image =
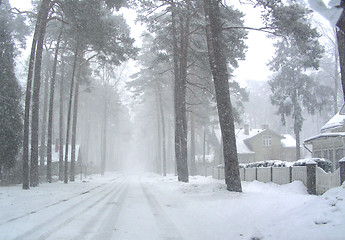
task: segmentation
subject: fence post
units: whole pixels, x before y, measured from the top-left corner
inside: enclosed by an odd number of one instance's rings
[[[270,178],[271,182],[273,182],[273,167],[270,167],[271,180]]]
[[[244,168],[244,172],[243,176],[244,180],[242,181],[246,181],[246,168],[244,166],[243,170]]]
[[[258,168],[256,166],[255,171],[255,180],[258,180]]]
[[[343,159],[339,160],[340,170],[340,185],[342,185],[345,181],[345,158],[341,158]]]
[[[317,195],[316,194],[316,167],[317,163],[312,160],[308,160],[306,164],[307,168],[307,190],[309,194]]]
[[[289,182],[292,183],[292,169],[293,169],[291,165],[289,168]]]

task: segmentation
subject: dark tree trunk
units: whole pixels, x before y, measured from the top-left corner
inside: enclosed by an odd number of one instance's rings
[[[339,76],[339,55],[337,50],[335,50],[335,61],[334,78],[334,85],[333,102],[334,114],[337,114],[338,112],[338,94]]]
[[[195,116],[193,110],[194,109],[192,105],[192,110],[190,114],[190,118],[191,134],[191,138],[190,142],[191,142],[190,148],[190,152],[191,170],[191,174],[192,176],[196,175],[196,171],[195,154]]]
[[[40,146],[39,151],[40,175],[42,175],[44,171],[45,158],[46,148],[46,136],[47,130],[46,132],[47,123],[48,99],[49,81],[50,69],[49,62],[47,65],[45,80],[44,83],[44,93],[42,115],[42,119],[40,124],[41,128]],[[49,53],[47,53],[47,61],[49,61]]]
[[[108,102],[107,104],[108,99],[107,86],[108,85],[104,84],[105,89],[105,93],[103,105],[103,110],[102,135],[102,140],[101,159],[101,174],[103,177],[105,173],[106,163],[106,153],[107,149],[106,147],[107,143],[106,139],[107,141],[107,114],[108,108],[107,110]]]
[[[339,58],[340,66],[341,78],[343,93],[343,101],[344,103],[345,95],[345,33],[340,30],[337,29],[337,38],[338,46]]]
[[[30,116],[31,94],[32,85],[32,81],[34,62],[35,56],[37,37],[38,27],[36,23],[36,27],[33,39],[30,58],[29,65],[27,84],[26,90],[25,107],[24,125],[23,140],[23,183],[22,188],[25,189],[29,189],[29,185],[30,181],[29,176],[29,134]]]
[[[172,23],[173,37],[174,65],[175,85],[174,89],[175,109],[175,151],[177,172],[179,181],[185,182],[189,182],[188,175],[187,152],[187,133],[186,110],[186,88],[187,66],[188,40],[189,41],[188,33],[189,29],[189,16],[187,16],[184,24],[184,19],[180,18],[180,47],[178,47],[176,21],[175,11],[176,11],[174,4],[172,6]]]
[[[165,117],[164,112],[162,99],[162,95],[160,87],[157,81],[156,84],[158,97],[159,111],[161,124],[162,136],[162,166],[163,176],[166,176],[167,172],[167,167],[166,150],[166,140],[165,121]]]
[[[300,159],[300,154],[301,156],[300,149],[300,129],[298,121],[296,117],[295,116],[294,123],[294,131],[296,139],[296,161]]]
[[[39,182],[38,169],[38,141],[39,119],[39,97],[41,81],[41,66],[43,49],[43,45],[46,28],[49,9],[50,0],[43,0],[41,4],[40,10],[43,13],[38,15],[42,17],[37,21],[40,21],[37,42],[35,58],[35,63],[33,84],[32,101],[32,107],[31,112],[32,110],[31,133],[31,156],[30,160],[31,164],[30,173],[30,185],[34,187],[38,186]]]
[[[65,156],[64,175],[64,182],[67,183],[68,183],[68,160],[69,146],[69,142],[71,123],[71,117],[72,107],[74,88],[74,84],[75,72],[77,63],[78,55],[78,43],[74,54],[74,60],[72,74],[70,90],[69,101],[67,117],[66,137],[65,142],[66,140],[65,151]]]
[[[72,133],[71,152],[71,157],[70,176],[70,181],[75,181],[75,172],[76,152],[76,146],[77,126],[78,109],[79,89],[80,79],[81,65],[80,67],[77,76],[75,86],[73,113]]]
[[[29,144],[30,122],[30,112],[32,92],[32,86],[33,74],[35,62],[35,58],[38,38],[41,37],[42,22],[45,15],[45,9],[49,1],[46,0],[42,2],[38,15],[33,38],[30,57],[29,63],[27,83],[26,92],[25,105],[25,109],[23,139],[23,184],[22,189],[29,189],[30,182],[29,169]]]
[[[64,68],[65,68],[64,61],[63,52],[61,55],[61,62],[62,60],[61,69],[60,87],[59,98],[59,180],[62,181],[64,180],[64,164],[63,160],[64,135],[64,86],[64,77],[65,73]]]
[[[223,149],[225,168],[225,181],[227,186],[227,190],[232,191],[240,192],[242,191],[240,178],[235,135],[234,128],[234,120],[230,98],[226,58],[224,54],[224,50],[222,32],[222,24],[219,17],[220,15],[219,5],[219,0],[204,0],[205,16],[207,25],[206,29],[207,37],[207,41],[210,64],[215,86],[217,106],[221,130],[223,145]]]
[[[59,35],[57,41],[55,50],[53,66],[52,77],[50,84],[50,93],[49,104],[48,125],[47,146],[47,180],[50,184],[52,181],[52,148],[53,118],[54,99],[55,91],[55,86],[56,74],[58,55],[59,49],[62,33],[62,27],[61,27]]]
[[[156,89],[156,93],[157,101],[156,99],[157,117],[157,146],[156,144],[157,152],[156,150],[157,157],[156,155],[155,171],[159,174],[163,173],[162,172],[162,164],[161,166],[162,160],[162,139],[161,124],[161,120],[159,114],[159,100],[157,91]]]

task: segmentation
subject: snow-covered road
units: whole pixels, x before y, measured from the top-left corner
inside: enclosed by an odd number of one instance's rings
[[[311,196],[307,194],[304,186],[299,182],[281,186],[275,184],[254,182],[250,183],[243,183],[244,193],[231,193],[227,191],[223,182],[205,177],[190,177],[190,183],[178,183],[175,176],[163,177],[152,174],[138,175],[134,176],[115,173],[109,174],[105,177],[94,177],[84,182],[43,184],[28,191],[21,190],[20,186],[4,187],[0,188],[0,239],[95,239],[99,240],[112,239],[145,239],[150,240],[161,239],[198,240],[211,239],[345,239],[345,220],[344,187],[334,191],[327,196]]]

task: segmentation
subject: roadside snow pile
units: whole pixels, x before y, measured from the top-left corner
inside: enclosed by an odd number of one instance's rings
[[[345,184],[339,187],[331,189],[321,196],[318,196],[311,200],[306,202],[302,205],[293,209],[286,214],[282,215],[275,220],[279,221],[279,226],[273,230],[271,226],[266,226],[267,230],[266,234],[270,235],[270,239],[321,239],[343,240],[345,235]]]

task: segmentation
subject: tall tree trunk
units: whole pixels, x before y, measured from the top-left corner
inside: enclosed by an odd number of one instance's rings
[[[339,54],[337,50],[335,48],[335,61],[334,78],[334,87],[333,102],[334,114],[338,113],[338,93],[339,75]]]
[[[47,22],[47,16],[48,18],[50,0],[43,0],[41,4],[40,10],[43,13],[38,15],[42,17],[38,20],[40,21],[37,42],[35,58],[35,63],[33,84],[32,101],[32,112],[31,117],[32,115],[31,128],[31,156],[30,160],[31,164],[30,175],[30,185],[34,187],[38,186],[39,182],[38,169],[38,141],[39,119],[39,97],[41,81],[41,66],[43,49],[43,45],[45,34]]]
[[[49,80],[50,69],[49,62],[49,53],[47,53],[47,62],[48,62],[47,66],[45,79],[44,84],[44,90],[43,107],[42,111],[43,111],[41,123],[40,122],[41,129],[40,146],[39,150],[40,168],[40,174],[42,175],[44,171],[45,158],[46,148],[46,136],[47,130],[46,132],[47,122],[48,100]]]
[[[294,131],[296,139],[296,161],[300,159],[301,158],[300,147],[300,129],[297,117],[295,115],[294,124]]]
[[[56,74],[58,55],[59,49],[62,33],[62,25],[60,29],[60,32],[57,41],[55,50],[53,66],[52,77],[50,84],[50,92],[49,105],[48,124],[47,145],[47,180],[50,184],[52,181],[52,152],[53,122],[53,114],[54,102],[55,88]]]
[[[67,183],[68,183],[68,158],[69,146],[69,142],[71,123],[71,115],[73,98],[74,88],[74,84],[75,72],[77,63],[79,47],[77,42],[77,44],[74,55],[74,60],[72,74],[70,90],[69,100],[67,118],[66,137],[65,142],[66,140],[65,151],[65,157],[64,176],[64,182]]]
[[[166,147],[166,140],[165,121],[165,117],[163,107],[162,96],[161,89],[157,81],[156,82],[156,86],[158,97],[159,111],[161,123],[162,137],[162,166],[163,176],[166,176],[167,172],[167,166]]]
[[[155,171],[159,174],[163,173],[162,172],[161,164],[162,160],[162,142],[161,125],[161,121],[159,111],[159,99],[157,91],[157,88],[156,90],[156,94],[157,100],[156,100],[157,118],[157,146],[156,144],[157,149],[156,154],[157,154],[155,166]]]
[[[107,114],[108,110],[107,105],[108,107],[108,98],[107,87],[108,87],[105,83],[104,85],[105,89],[105,93],[103,105],[103,119],[102,126],[102,138],[101,145],[102,143],[101,156],[101,174],[103,177],[105,173],[106,161],[106,155],[107,147],[106,149],[107,141],[107,122],[108,118]]]
[[[59,102],[59,180],[62,181],[64,180],[64,161],[63,157],[64,137],[64,89],[64,82],[65,70],[64,57],[62,52],[61,55],[61,74],[60,83]]]
[[[343,93],[343,104],[345,101],[344,102],[345,96],[345,33],[338,29],[337,30],[337,40],[338,46],[339,58],[340,66],[341,78]]]
[[[172,21],[173,37],[174,65],[175,85],[174,89],[175,109],[175,151],[177,172],[179,181],[185,182],[189,182],[188,175],[187,152],[187,133],[186,110],[186,87],[187,65],[188,42],[189,40],[188,34],[189,28],[189,16],[185,17],[187,18],[185,26],[181,18],[180,20],[180,32],[181,38],[180,49],[178,46],[177,36],[176,21],[175,11],[176,11],[174,3],[172,5]]]
[[[29,185],[30,181],[29,176],[29,136],[30,114],[31,97],[32,81],[33,71],[35,55],[38,30],[38,24],[37,22],[36,26],[32,44],[30,59],[29,64],[28,76],[26,89],[25,106],[24,126],[23,139],[23,183],[22,188],[25,189],[29,189]]]
[[[32,43],[30,58],[29,63],[27,83],[26,89],[25,108],[23,139],[23,184],[22,189],[29,189],[30,181],[29,172],[29,144],[30,122],[30,112],[32,92],[32,86],[33,74],[35,63],[35,58],[37,46],[37,43],[41,29],[42,21],[42,17],[44,16],[44,12],[45,6],[47,1],[44,1],[41,5],[40,10],[38,14]]]
[[[77,129],[78,105],[79,93],[80,77],[81,71],[81,67],[80,65],[76,80],[75,87],[73,113],[72,133],[71,152],[71,157],[70,176],[70,181],[75,181],[75,172],[76,152],[76,143]]]
[[[193,111],[194,109],[193,105],[192,107],[192,111],[190,113],[190,118],[191,134],[191,138],[190,142],[191,142],[190,148],[190,152],[191,170],[191,174],[192,176],[196,175],[196,171],[195,154],[195,116]]]
[[[222,24],[220,19],[219,0],[204,0],[204,5],[206,24],[207,24],[206,29],[207,41],[210,64],[215,86],[217,106],[221,130],[223,145],[223,149],[225,168],[225,181],[227,186],[227,190],[232,191],[241,192],[242,190],[239,172],[239,168],[237,154],[236,141],[234,129],[234,120],[230,98],[226,58],[224,54],[224,49],[222,33]]]

